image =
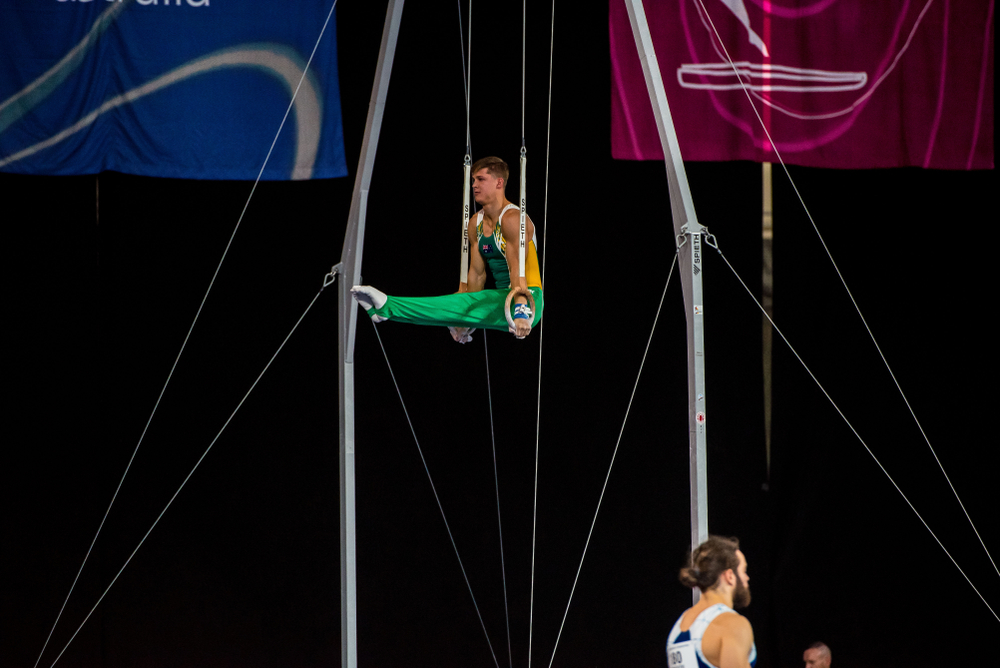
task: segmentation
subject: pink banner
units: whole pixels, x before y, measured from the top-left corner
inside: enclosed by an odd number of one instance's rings
[[[653,0],[645,0],[645,10],[684,160],[706,161],[741,160],[783,162],[801,165],[852,169],[907,166],[946,169],[993,169],[994,0]],[[612,73],[612,155],[616,159],[663,160],[663,153],[624,0],[610,0],[610,45]]]

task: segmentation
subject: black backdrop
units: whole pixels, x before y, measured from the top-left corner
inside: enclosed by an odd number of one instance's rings
[[[9,432],[4,466],[0,665],[32,667],[146,423],[251,189],[250,183],[175,181],[106,173],[66,179],[0,174],[7,223]],[[534,665],[547,665],[672,258],[673,240],[662,164],[611,161],[606,4],[557,7],[544,325],[525,343],[494,332],[488,338],[513,666],[527,666],[530,627]],[[762,667],[799,665],[802,648],[818,638],[832,645],[838,666],[926,666],[991,661],[979,640],[996,631],[997,621],[786,347],[775,343],[773,464],[767,472],[763,435],[760,313],[722,260],[709,252],[705,272],[711,530],[741,537],[750,562],[754,625]],[[336,291],[327,289],[60,661],[61,666],[326,666],[339,664]],[[992,308],[995,172],[833,171],[792,167],[794,181],[988,548],[998,547],[991,420],[994,355],[985,319]],[[51,664],[302,313],[339,256],[384,16],[383,4],[343,2],[337,9],[344,122],[351,177],[332,181],[260,184],[98,542],[39,666]],[[663,666],[665,633],[691,598],[674,580],[688,543],[685,342],[680,289],[673,277],[556,655],[555,666]],[[360,320],[357,345],[359,657],[363,666],[485,666],[493,663],[371,325]],[[392,294],[437,294],[455,289],[464,114],[457,8],[410,3],[404,15],[369,203],[364,279]],[[942,477],[782,171],[775,171],[775,305],[777,323],[859,433],[994,609],[1000,604],[1000,580]],[[462,348],[442,330],[389,324],[378,328],[438,490],[500,666],[509,662],[482,333]],[[515,164],[520,146],[520,10],[476,6],[474,18],[472,139],[475,156],[497,154]],[[760,165],[689,163],[695,207],[737,273],[760,294]],[[529,8],[527,118],[529,211],[542,228],[550,5]],[[536,391],[540,343],[543,349],[534,615],[530,608]]]

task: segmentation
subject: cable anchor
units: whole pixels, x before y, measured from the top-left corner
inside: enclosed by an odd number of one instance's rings
[[[333,283],[343,267],[343,262],[335,264],[331,269],[325,276],[323,282],[323,288],[327,287]]]

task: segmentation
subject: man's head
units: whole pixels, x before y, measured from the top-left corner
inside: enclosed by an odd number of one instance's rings
[[[803,655],[804,668],[828,668],[831,666],[832,654],[828,646],[821,642],[815,642],[806,649]]]
[[[692,588],[697,587],[703,592],[715,590],[721,593],[731,595],[734,609],[748,606],[751,600],[747,570],[747,563],[744,555],[739,549],[738,539],[712,536],[692,552],[687,565],[679,571],[679,579],[682,584]]]
[[[500,195],[501,199],[504,195],[504,191],[508,178],[509,170],[507,165],[501,158],[491,156],[479,159],[472,166],[471,170],[473,181],[473,192],[475,201],[480,204],[485,204]]]

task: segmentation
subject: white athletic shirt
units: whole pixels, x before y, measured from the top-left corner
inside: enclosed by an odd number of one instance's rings
[[[494,228],[493,236],[502,254],[505,251],[506,243],[501,231],[501,224],[503,215],[510,209],[514,209],[519,211],[519,207],[511,202],[503,208],[498,217],[498,221]],[[479,209],[476,222],[477,230],[481,235],[482,227],[482,223],[484,215],[484,209]],[[536,250],[538,246],[534,231],[530,241],[535,244]]]
[[[713,620],[722,613],[735,612],[732,608],[720,603],[707,608],[698,615],[687,631],[680,631],[681,618],[678,618],[669,635],[666,647],[669,668],[718,668],[707,660],[702,652],[702,638],[706,629]],[[753,644],[749,656],[749,662],[751,666],[755,666],[757,656],[755,644]]]

